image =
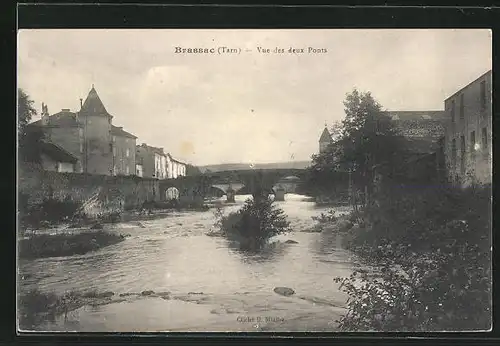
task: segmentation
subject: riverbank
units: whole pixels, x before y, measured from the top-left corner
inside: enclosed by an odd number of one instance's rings
[[[20,259],[33,259],[49,257],[59,257],[85,254],[92,251],[96,251],[104,247],[116,244],[125,240],[126,236],[121,234],[100,230],[96,231],[86,231],[79,233],[40,234],[35,234],[18,240],[18,254]]]
[[[323,229],[341,235],[343,247],[356,254],[366,262],[382,269],[376,277],[358,271],[346,279],[339,276],[336,280],[350,297],[349,312],[339,322],[344,331],[396,331],[489,330],[491,322],[491,187],[477,187],[461,189],[446,186],[409,191],[394,191],[382,197],[378,205],[342,218],[324,218],[318,221]]]
[[[331,275],[347,276],[358,268],[356,260],[350,252],[337,248],[332,251],[329,246],[331,239],[320,233],[301,232],[312,225],[312,218],[325,211],[304,200],[305,196],[287,195],[286,201],[278,203],[288,216],[293,233],[277,236],[266,252],[250,253],[231,246],[225,237],[210,237],[206,235],[213,227],[215,219],[212,212],[175,212],[170,216],[141,221],[142,227],[135,222],[104,225],[104,231],[121,232],[131,235],[124,242],[82,255],[19,261],[19,297],[34,289],[60,297],[69,292],[85,292],[95,290],[100,293],[113,292],[113,297],[91,301],[93,305],[87,305],[69,313],[67,323],[61,315],[53,322],[45,321],[27,329],[37,331],[121,332],[210,331],[240,332],[249,330],[258,331],[336,331],[335,321],[345,310],[346,295],[336,288]],[[249,196],[236,196],[236,205],[225,206],[226,214],[238,210]],[[290,287],[296,292],[291,296],[283,296],[273,291],[277,287]],[[168,300],[154,295],[142,296],[143,291],[170,292]],[[238,316],[260,318],[267,322],[256,324],[237,320]]]

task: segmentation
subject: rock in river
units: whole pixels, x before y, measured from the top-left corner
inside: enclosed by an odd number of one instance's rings
[[[144,296],[149,296],[155,294],[155,292],[151,290],[147,290],[145,291],[144,291],[140,294]]]
[[[284,242],[287,244],[298,244],[298,242],[293,240],[288,240]]]
[[[295,292],[293,289],[286,287],[276,287],[275,289],[274,287],[274,292],[281,295],[286,296],[290,296],[296,293]]]

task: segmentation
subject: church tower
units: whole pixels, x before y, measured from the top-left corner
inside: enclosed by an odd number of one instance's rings
[[[319,142],[319,152],[320,154],[323,153],[330,144],[333,143],[332,137],[326,126],[325,127],[320,137]]]

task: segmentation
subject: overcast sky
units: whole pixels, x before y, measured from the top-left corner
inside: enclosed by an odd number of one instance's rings
[[[329,125],[344,117],[342,100],[354,87],[369,92],[388,110],[442,110],[444,99],[492,68],[491,34],[488,30],[127,30],[21,30],[18,42],[18,85],[30,95],[39,111],[44,101],[52,115],[65,107],[77,112],[81,98],[85,99],[93,84],[116,125],[139,137],[137,142],[162,147],[175,157],[198,165],[222,163],[258,163],[307,160],[318,151],[318,140],[326,121]],[[224,46],[241,49],[241,55],[175,54],[175,46],[190,48],[207,48]],[[327,49],[325,54],[290,54],[286,52],[290,47]],[[284,54],[262,54],[257,51],[258,46],[273,49],[278,47],[286,49]]]

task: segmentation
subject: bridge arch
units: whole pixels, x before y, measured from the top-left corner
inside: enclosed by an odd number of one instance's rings
[[[165,200],[169,201],[170,200],[179,199],[180,197],[180,192],[178,188],[174,186],[170,186],[172,187],[168,187],[165,191]]]

